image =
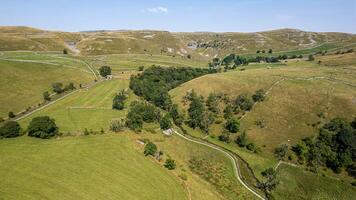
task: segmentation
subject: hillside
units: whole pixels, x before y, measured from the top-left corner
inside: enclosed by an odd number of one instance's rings
[[[209,32],[177,33],[173,33],[165,31],[153,31],[149,30],[137,31],[100,31],[73,33],[65,32],[46,31],[27,27],[0,27],[0,50],[6,50],[10,51],[17,50],[50,51],[61,51],[65,48],[78,52],[84,55],[113,54],[157,54],[181,56],[187,56],[189,53],[194,59],[201,60],[206,60],[216,56],[223,56],[229,53],[248,54],[254,53],[258,50],[267,50],[272,49],[276,52],[297,50],[310,49],[321,47],[325,50],[342,47],[348,45],[354,45],[356,41],[355,35],[343,33],[326,33],[308,32],[292,29],[283,29],[270,31],[251,33],[213,33]]]

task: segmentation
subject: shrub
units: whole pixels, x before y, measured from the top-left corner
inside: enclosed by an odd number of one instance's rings
[[[146,156],[150,155],[153,156],[155,155],[157,151],[157,147],[154,143],[150,142],[148,142],[145,146],[144,151],[144,155]]]
[[[139,69],[137,70],[142,71],[144,70],[144,66],[139,66]]]
[[[235,144],[237,144],[241,147],[245,147],[247,145],[247,141],[246,132],[244,132],[239,136],[238,136],[235,142],[237,143]]]
[[[125,120],[123,119],[119,120],[115,120],[111,121],[110,130],[114,132],[118,132],[122,130],[125,126]]]
[[[52,87],[53,91],[54,92],[58,94],[62,93],[64,91],[63,86],[63,84],[59,82],[55,82],[57,83],[52,83]]]
[[[254,143],[249,143],[246,147],[247,149],[251,151],[255,151],[256,148]]]
[[[0,128],[0,136],[3,137],[7,138],[11,138],[15,137],[20,136],[21,132],[21,128],[18,122],[12,121],[8,121],[1,127]]]
[[[10,118],[14,118],[16,116],[12,111],[8,113],[8,117]]]
[[[101,76],[106,78],[108,75],[111,75],[111,68],[108,66],[102,66],[101,68],[100,66],[99,72]]]
[[[313,55],[309,55],[308,57],[308,61],[314,61],[315,59]]]
[[[231,142],[230,135],[229,133],[224,133],[220,135],[219,134],[218,139],[223,142],[230,143]]]
[[[48,92],[49,91],[47,91],[43,93],[43,99],[46,101],[50,101],[51,100],[50,95]]]
[[[283,160],[285,157],[288,151],[288,145],[286,144],[281,144],[281,145],[277,147],[274,151],[274,153],[279,160]]]
[[[39,116],[41,117],[36,117],[32,119],[28,127],[28,135],[32,137],[42,138],[43,139],[47,139],[57,135],[58,133],[58,128],[55,123],[55,120],[50,118],[47,116]]]
[[[167,169],[172,170],[176,168],[175,160],[174,160],[170,158],[168,158],[165,163],[165,165],[164,165]]]
[[[254,102],[259,102],[264,101],[265,97],[265,94],[263,89],[259,89],[261,90],[257,90],[253,96],[252,94],[252,98]]]
[[[253,101],[246,95],[239,95],[235,100],[235,106],[239,107],[242,110],[247,111],[251,110],[251,109],[253,105]]]
[[[234,118],[229,119],[226,123],[225,126],[225,128],[231,133],[237,133],[239,130],[240,124],[238,120]]]

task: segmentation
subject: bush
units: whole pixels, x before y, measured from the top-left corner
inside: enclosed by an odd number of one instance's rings
[[[247,145],[247,141],[246,132],[244,132],[239,136],[238,136],[235,142],[237,144],[241,147],[245,147]]]
[[[172,170],[176,168],[175,160],[168,158],[165,163],[164,165],[167,169]]]
[[[114,132],[118,132],[122,130],[125,126],[125,120],[123,119],[119,120],[115,120],[111,121],[110,130]]]
[[[32,119],[28,127],[28,135],[31,137],[35,137],[45,139],[47,139],[57,135],[58,133],[58,128],[55,123],[55,120],[50,118],[47,116],[39,116],[41,117],[36,117]]]
[[[228,120],[225,125],[226,130],[227,130],[231,133],[237,133],[239,130],[240,124],[238,120],[234,118],[232,118]]]
[[[12,112],[9,112],[8,115],[9,118],[13,118],[17,116]]]
[[[63,86],[63,84],[59,82],[55,82],[57,83],[52,83],[52,87],[53,91],[54,92],[58,94],[62,93],[64,91]]]
[[[247,149],[251,151],[255,151],[256,148],[254,143],[249,143],[246,147]]]
[[[218,136],[218,138],[219,140],[226,143],[230,143],[231,142],[230,135],[229,133],[224,133]]]
[[[8,121],[1,127],[0,128],[0,135],[1,137],[10,138],[16,137],[21,135],[21,128],[18,122],[12,121]]]
[[[139,66],[139,69],[137,70],[142,71],[144,70],[144,66]]]
[[[252,98],[254,102],[259,102],[264,101],[265,97],[265,95],[264,90],[260,89],[261,90],[257,90],[253,96],[252,94]]]
[[[101,76],[106,78],[108,75],[111,75],[111,68],[108,66],[102,66],[101,68],[100,66],[99,72]]]
[[[47,91],[43,93],[43,99],[46,101],[50,101],[51,100],[50,95],[48,92],[49,91]]]
[[[314,61],[315,59],[313,55],[309,55],[308,57],[308,61]]]
[[[157,147],[154,143],[150,142],[148,142],[145,146],[144,151],[144,155],[146,156],[150,155],[153,156],[155,155],[157,151]]]

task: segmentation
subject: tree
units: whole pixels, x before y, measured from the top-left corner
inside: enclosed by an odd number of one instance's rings
[[[168,170],[172,170],[176,168],[175,160],[174,160],[170,158],[168,158],[165,163],[164,165]]]
[[[273,53],[273,50],[271,49],[269,49],[268,53],[271,54]]]
[[[203,120],[204,116],[205,108],[202,102],[204,98],[195,96],[192,100],[189,107],[188,112],[190,118],[188,122],[189,126],[193,128],[194,129],[198,127],[201,127],[201,123]]]
[[[235,106],[239,107],[242,110],[247,111],[251,110],[252,106],[253,106],[253,102],[252,102],[251,98],[244,94],[240,95],[235,99]]]
[[[15,137],[20,136],[21,132],[21,128],[18,122],[14,121],[8,121],[1,127],[0,128],[0,137],[11,138]]]
[[[260,50],[257,50],[256,53],[259,54],[260,52]]]
[[[67,49],[63,49],[63,54],[68,54],[68,50]]]
[[[245,147],[247,144],[247,139],[246,132],[244,132],[239,136],[238,136],[235,142],[241,147]]]
[[[218,95],[217,95],[214,93],[210,93],[206,101],[206,104],[209,110],[215,113],[219,113],[219,99]]]
[[[166,114],[160,121],[160,127],[162,130],[166,130],[172,127],[172,125],[169,114]]]
[[[127,98],[127,97],[124,90],[122,90],[122,91],[115,95],[114,99],[113,100],[112,108],[115,109],[120,110],[124,109],[124,102]]]
[[[311,53],[308,57],[308,61],[314,61],[315,59],[313,55]]]
[[[265,94],[263,89],[259,89],[261,90],[257,90],[253,96],[252,94],[252,98],[254,102],[259,102],[264,101],[265,97]]]
[[[103,66],[101,67],[100,67],[99,71],[101,76],[106,78],[108,75],[111,75],[111,68],[108,66]]]
[[[184,115],[179,113],[178,109],[178,105],[177,104],[173,104],[169,112],[170,116],[173,118],[173,122],[177,125],[179,126],[182,125],[182,124],[184,120]]]
[[[45,91],[43,94],[43,99],[46,101],[50,101],[51,99],[51,98],[48,91]]]
[[[283,160],[285,157],[288,151],[288,145],[286,144],[281,144],[281,145],[277,147],[274,151],[274,153],[279,160]]]
[[[262,172],[261,173],[262,177],[263,175],[263,180],[260,182],[259,182],[257,186],[263,190],[268,194],[271,194],[272,190],[276,188],[276,187],[279,183],[279,181],[277,177],[277,173],[273,168],[269,168]]]
[[[255,151],[256,147],[254,143],[249,143],[246,147],[247,149],[251,151]]]
[[[230,104],[229,104],[225,107],[224,112],[224,117],[225,119],[229,119],[233,117],[233,106]]]
[[[35,137],[45,139],[47,139],[57,135],[58,133],[58,128],[55,123],[55,120],[50,118],[47,116],[39,116],[41,117],[36,117],[32,119],[28,127],[28,135],[31,137]]]
[[[262,50],[262,53],[265,53],[265,50]]]
[[[230,120],[229,118],[225,125],[225,128],[231,133],[237,133],[239,130],[240,124],[238,120],[234,118],[230,118]]]
[[[8,113],[8,117],[10,118],[14,118],[16,116],[12,111]]]
[[[150,142],[148,142],[145,146],[144,151],[144,155],[146,156],[150,155],[153,156],[155,155],[157,151],[157,147],[154,143]]]
[[[73,82],[71,82],[67,85],[66,85],[64,89],[65,91],[72,90],[76,89]]]
[[[63,84],[59,82],[55,82],[57,83],[52,83],[52,87],[53,91],[54,92],[58,94],[62,93],[64,91],[63,86]]]
[[[139,66],[139,71],[143,71],[144,70],[144,66]]]
[[[130,111],[127,115],[126,118],[126,126],[131,129],[133,130],[137,130],[141,129],[143,125],[143,121],[142,116],[134,112]]]
[[[189,53],[187,56],[188,59],[191,59],[191,55]]]

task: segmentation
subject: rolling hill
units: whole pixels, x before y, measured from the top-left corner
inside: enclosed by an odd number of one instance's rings
[[[50,51],[61,51],[65,48],[79,52],[83,55],[116,54],[159,54],[181,56],[191,55],[194,59],[201,60],[207,60],[217,56],[223,56],[229,53],[248,54],[254,53],[258,50],[267,50],[272,49],[277,52],[318,48],[315,51],[322,49],[327,50],[341,47],[347,45],[354,45],[356,42],[356,38],[354,34],[339,33],[325,33],[309,32],[293,29],[284,29],[252,33],[218,33],[204,32],[178,33],[163,31],[144,30],[140,31],[93,31],[74,33],[65,32],[47,31],[26,27],[0,27],[0,50],[6,50],[10,51],[17,50]]]

